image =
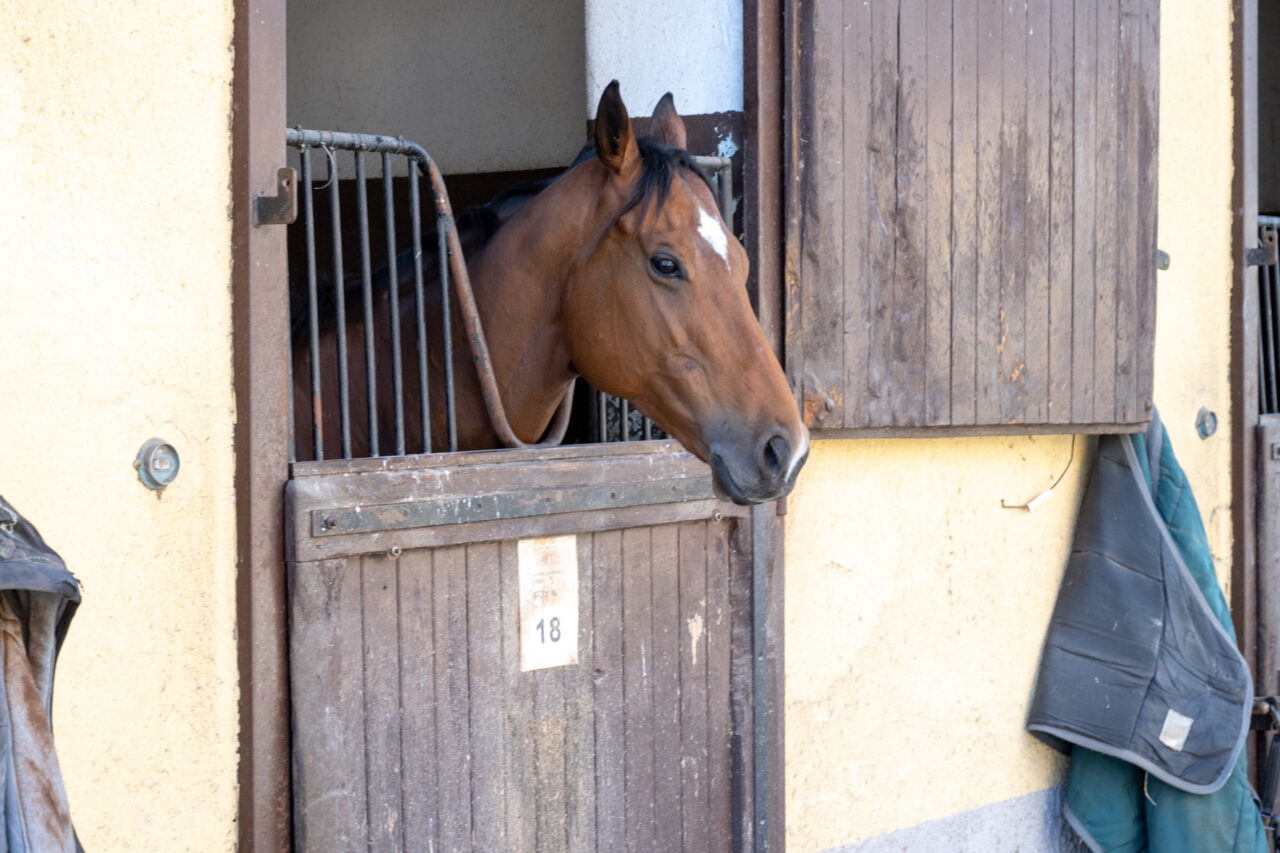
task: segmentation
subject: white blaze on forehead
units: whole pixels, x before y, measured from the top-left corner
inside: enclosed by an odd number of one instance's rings
[[[703,208],[699,207],[700,216],[698,230],[699,234],[723,260],[727,269],[731,270],[728,254],[728,245],[729,235],[722,223]]]

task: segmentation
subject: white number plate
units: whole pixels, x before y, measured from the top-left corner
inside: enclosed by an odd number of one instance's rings
[[[518,541],[521,671],[528,671],[578,663],[578,569],[576,535],[564,536],[528,539]]]

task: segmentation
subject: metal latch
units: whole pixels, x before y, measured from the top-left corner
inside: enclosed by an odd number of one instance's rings
[[[1245,260],[1247,266],[1265,266],[1277,264],[1277,232],[1267,229],[1262,236],[1262,246],[1247,250]]]
[[[277,193],[274,197],[255,193],[253,208],[253,225],[293,224],[297,216],[297,204],[295,191],[297,180],[297,173],[295,169],[288,167],[277,169]]]

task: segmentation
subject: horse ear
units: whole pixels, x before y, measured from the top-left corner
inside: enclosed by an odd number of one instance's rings
[[[687,148],[687,137],[685,125],[674,106],[674,101],[672,93],[668,92],[662,96],[653,112],[650,127],[650,134],[657,137],[670,147],[683,150]]]
[[[613,173],[628,179],[640,162],[640,155],[626,108],[620,96],[618,80],[613,80],[605,89],[601,97],[597,111],[595,127],[595,144],[598,157]]]

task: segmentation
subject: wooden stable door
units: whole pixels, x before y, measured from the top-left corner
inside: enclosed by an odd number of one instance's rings
[[[706,467],[666,442],[641,445],[494,453],[298,465],[288,495],[295,844],[302,851],[721,851],[750,849],[752,789],[752,577],[750,517],[743,509],[714,499]],[[561,635],[556,621],[521,622],[520,539],[573,535],[579,628],[575,638]],[[522,672],[521,631],[549,644],[576,641],[576,664]]]

